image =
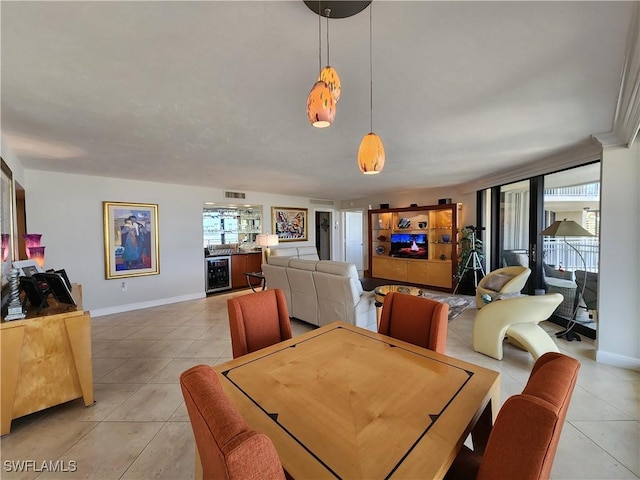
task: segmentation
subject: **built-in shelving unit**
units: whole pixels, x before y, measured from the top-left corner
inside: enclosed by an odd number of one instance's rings
[[[250,207],[206,207],[203,211],[203,237],[204,247],[227,244],[251,245],[255,244],[257,235],[261,233],[262,210],[262,206],[254,206]]]
[[[454,277],[457,268],[458,246],[458,203],[440,205],[369,210],[369,268],[371,277],[406,282],[451,291],[455,288]],[[398,238],[410,241],[405,248],[398,248],[399,243],[391,241]]]

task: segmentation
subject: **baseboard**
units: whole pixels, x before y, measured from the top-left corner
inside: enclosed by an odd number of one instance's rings
[[[640,371],[640,359],[638,358],[629,357],[609,352],[605,352],[601,350],[597,350],[596,355],[596,362],[637,371]]]
[[[142,309],[152,307],[159,306],[204,298],[206,297],[205,293],[192,294],[168,298],[164,298],[150,301],[116,306],[90,310],[91,317],[93,318],[107,315],[120,313]]]

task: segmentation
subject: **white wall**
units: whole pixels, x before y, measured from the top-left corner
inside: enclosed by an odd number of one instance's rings
[[[599,280],[599,314],[597,340],[597,361],[631,368],[640,369],[640,191],[640,141],[630,148],[612,147],[603,149],[601,187],[601,234]]]
[[[43,233],[42,244],[46,246],[46,268],[65,268],[71,281],[83,284],[84,306],[94,316],[201,297],[205,296],[202,238],[202,210],[205,201],[224,202],[222,190],[139,181],[25,170],[27,231],[31,233]],[[104,269],[103,201],[115,201],[158,204],[159,244],[159,275],[106,280]],[[309,208],[308,242],[291,242],[291,246],[315,245],[315,209],[306,198],[254,193],[247,193],[247,203],[263,205],[265,231],[270,229],[271,206],[285,206]],[[121,290],[121,281],[127,281],[127,292]]]

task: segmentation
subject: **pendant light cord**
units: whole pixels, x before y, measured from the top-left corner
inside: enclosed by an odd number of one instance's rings
[[[370,10],[370,52],[369,50],[370,58],[370,123],[370,132],[373,132],[372,123],[373,125],[373,96],[372,89],[373,91],[372,70],[372,8],[373,2],[371,2],[369,6]]]
[[[331,12],[331,8],[325,8],[325,12],[327,27],[326,25],[327,37],[327,66],[330,66],[329,53],[330,52],[329,47],[329,17]]]
[[[322,70],[321,49],[321,43],[322,45],[321,36],[321,17],[320,12],[321,4],[320,0],[318,0],[318,21],[319,29],[318,27],[319,43],[319,74]]]

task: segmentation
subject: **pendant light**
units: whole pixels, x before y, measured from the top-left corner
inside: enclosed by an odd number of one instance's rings
[[[358,153],[358,164],[360,171],[364,174],[376,174],[381,172],[384,166],[385,160],[385,153],[382,141],[378,135],[373,132],[373,113],[372,60],[372,3],[370,6],[370,63],[370,132],[364,136],[361,142]]]
[[[334,122],[336,111],[334,97],[327,83],[322,78],[321,39],[321,14],[318,15],[319,31],[319,78],[310,91],[307,102],[307,115],[312,126],[319,128],[325,128],[330,126]],[[337,72],[334,77],[337,79]],[[339,86],[339,78],[338,80],[338,88]]]

